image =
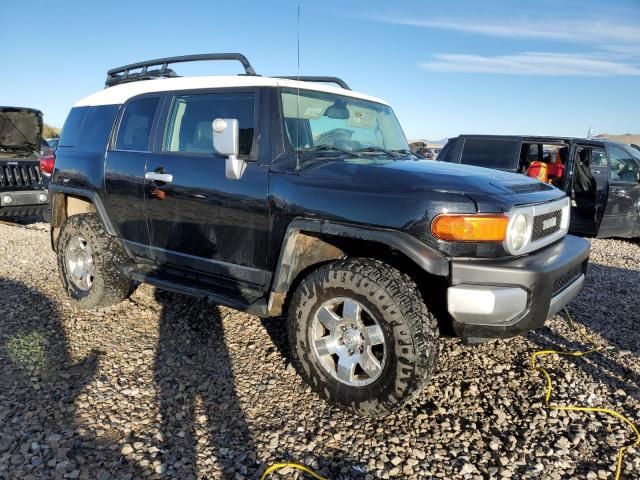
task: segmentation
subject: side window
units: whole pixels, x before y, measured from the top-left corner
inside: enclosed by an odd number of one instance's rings
[[[461,163],[490,168],[498,169],[513,170],[516,166],[516,161],[519,157],[520,142],[512,140],[476,139],[465,139],[464,142]]]
[[[636,182],[638,178],[638,172],[639,168],[632,155],[621,148],[612,146],[608,148],[610,167],[610,179],[613,180],[629,182]]]
[[[160,98],[143,98],[145,99],[136,100],[126,104],[124,112],[121,119],[115,144],[115,148],[120,150],[139,151],[145,151],[149,150],[149,143],[151,130],[158,103]]]
[[[604,150],[600,149],[594,148],[591,154],[591,160],[590,165],[592,169],[597,168],[608,168],[608,162],[607,157]]]
[[[164,143],[164,150],[170,152],[205,154],[214,155],[213,144],[212,123],[215,118],[230,118],[237,119],[239,124],[239,153],[242,157],[251,155],[254,141],[254,115],[255,95],[251,93],[215,93],[211,94],[180,95],[174,98],[166,129]]]
[[[59,146],[64,147],[69,147],[74,146],[83,123],[89,109],[89,107],[74,107],[70,112],[63,126],[59,143]]]
[[[108,142],[118,110],[118,105],[104,105],[91,107],[85,118],[76,146],[79,150],[98,152],[103,152]]]

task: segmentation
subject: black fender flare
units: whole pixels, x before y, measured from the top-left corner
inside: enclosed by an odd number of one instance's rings
[[[117,232],[111,221],[101,198],[96,191],[76,187],[72,187],[55,184],[49,184],[49,191],[55,193],[60,193],[85,198],[93,204],[100,219],[104,226],[107,233],[112,236],[117,236]],[[51,212],[55,212],[55,195],[51,195]]]
[[[283,239],[270,293],[268,307],[269,314],[277,315],[281,313],[283,304],[287,293],[299,271],[296,264],[298,260],[295,249],[296,241],[299,234],[309,233],[367,241],[379,243],[393,248],[404,254],[423,270],[433,275],[440,276],[448,276],[450,269],[449,260],[445,256],[414,237],[404,232],[373,227],[336,223],[328,221],[303,219],[294,219],[288,226]]]

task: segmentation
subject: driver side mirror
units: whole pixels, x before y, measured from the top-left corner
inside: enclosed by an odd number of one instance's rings
[[[239,148],[239,127],[237,119],[227,119],[217,118],[212,122],[213,140],[213,148],[219,154],[227,157],[225,161],[225,172],[226,178],[234,180],[239,180],[242,176],[246,168],[246,161],[238,158]]]

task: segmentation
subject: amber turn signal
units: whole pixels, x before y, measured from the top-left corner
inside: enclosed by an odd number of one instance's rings
[[[509,219],[506,215],[477,215],[443,214],[438,216],[433,220],[431,228],[433,235],[438,239],[450,241],[489,241],[497,242],[505,240]]]

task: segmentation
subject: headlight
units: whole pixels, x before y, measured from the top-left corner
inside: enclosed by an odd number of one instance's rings
[[[507,245],[511,253],[515,253],[519,250],[526,244],[528,235],[528,219],[523,213],[519,213],[512,218],[507,231]]]

